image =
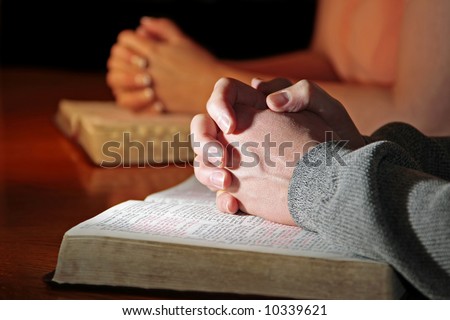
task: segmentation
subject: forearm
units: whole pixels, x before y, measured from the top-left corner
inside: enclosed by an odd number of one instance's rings
[[[289,194],[289,203],[291,214],[299,225],[318,232],[325,240],[338,245],[352,253],[383,260],[390,264],[417,288],[427,295],[434,298],[450,298],[450,238],[448,232],[450,221],[450,182],[425,174],[417,163],[405,150],[395,143],[383,141],[374,143],[355,151],[341,150],[336,154],[345,164],[334,162],[330,164],[325,161],[327,152],[333,151],[333,143],[319,145],[315,153],[300,161],[292,177]],[[312,167],[311,163],[320,164]]]
[[[369,139],[373,141],[390,141],[395,143],[406,151],[424,173],[432,175],[450,181],[450,137],[428,137],[412,126],[402,123],[390,123],[375,131]]]
[[[257,77],[267,80],[279,77],[285,77],[294,82],[304,79],[308,79],[316,81],[323,89],[343,103],[351,117],[357,126],[361,133],[368,135],[383,124],[394,121],[412,122],[407,112],[400,112],[398,108],[394,108],[394,102],[391,92],[386,88],[375,86],[369,86],[340,82],[329,64],[319,56],[308,52],[301,52],[293,54],[247,61],[228,61],[224,62],[221,68],[221,74],[225,76],[238,79],[249,84],[252,78]],[[307,58],[303,60],[302,56]]]
[[[427,112],[432,109],[425,106],[431,103],[426,96],[415,97],[421,92],[409,92],[409,98],[403,97],[401,93],[390,87],[342,82],[338,80],[331,66],[321,56],[308,52],[303,52],[283,56],[247,61],[229,61],[223,62],[221,75],[238,79],[249,84],[252,78],[257,77],[268,80],[277,77],[285,77],[294,82],[304,79],[314,80],[326,91],[342,103],[362,134],[369,135],[382,125],[392,122],[402,122],[409,123],[428,135],[450,135],[450,128],[445,122],[445,117],[437,117],[431,112]]]
[[[277,77],[284,77],[296,81],[303,79],[308,79],[318,81],[338,81],[338,77],[334,71],[332,66],[326,57],[318,53],[311,50],[300,50],[293,52],[287,53],[269,57],[249,60],[233,61],[229,60],[223,62],[230,67],[239,70],[243,73],[248,72],[253,77],[257,76],[268,80]]]
[[[385,124],[391,122],[396,121],[411,122],[407,110],[403,111],[400,108],[395,106],[393,96],[389,88],[377,86],[338,82],[317,82],[321,87],[332,96],[342,103],[345,107],[350,116],[362,134],[369,135],[373,133],[376,129]]]

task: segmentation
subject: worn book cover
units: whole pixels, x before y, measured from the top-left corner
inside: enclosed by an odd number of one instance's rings
[[[338,248],[323,241],[317,234],[297,227],[278,224],[257,217],[244,214],[229,215],[219,212],[215,206],[215,195],[192,177],[175,187],[149,196],[144,200],[129,200],[119,204],[67,231],[63,238],[53,281],[59,283],[136,287],[138,288],[252,294],[274,297],[315,299],[387,299],[398,298],[404,291],[394,270],[385,263],[355,256],[344,255]]]
[[[180,163],[192,161],[194,154],[191,148],[189,139],[191,115],[187,114],[164,114],[136,112],[121,108],[111,101],[94,101],[66,100],[61,100],[55,118],[56,126],[67,136],[80,145],[93,163],[104,167],[129,166],[156,166],[171,163]]]

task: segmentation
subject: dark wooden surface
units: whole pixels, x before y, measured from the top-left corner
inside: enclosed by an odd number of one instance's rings
[[[111,100],[112,96],[101,73],[82,73],[53,70],[2,69],[0,75],[0,299],[238,299],[245,298],[258,299],[266,297],[155,290],[85,286],[54,286],[43,280],[55,268],[59,248],[64,232],[73,226],[103,211],[116,203],[130,199],[142,199],[149,194],[178,184],[193,173],[192,167],[181,168],[174,166],[163,168],[122,168],[106,169],[94,166],[80,148],[60,133],[52,121],[60,99],[92,99]],[[410,288],[404,299],[422,299],[421,295]]]
[[[202,297],[201,294],[124,289],[81,287],[54,287],[43,281],[44,276],[55,269],[60,242],[64,233],[71,227],[119,202],[129,199],[143,199],[146,195],[175,185],[193,173],[192,167],[180,168],[173,166],[165,168],[126,168],[104,169],[92,165],[79,147],[62,135],[54,125],[53,120],[60,98],[81,99],[113,99],[104,81],[104,74],[95,74],[48,70],[5,70],[1,71],[0,174],[0,299],[81,299],[96,298],[100,299],[155,298],[179,298]]]

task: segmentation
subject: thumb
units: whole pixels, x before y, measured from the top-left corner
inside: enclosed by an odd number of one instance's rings
[[[272,93],[267,96],[266,102],[269,108],[276,112],[297,112],[303,110],[307,108],[310,109],[316,107],[310,105],[311,100],[311,96],[312,96],[316,88],[312,87],[312,83],[307,80],[301,80],[293,85],[279,91]]]
[[[264,81],[259,78],[253,78],[251,82],[251,86],[256,89],[262,92],[266,95],[268,95],[274,92],[281,90],[290,86],[292,86],[292,82],[289,80],[285,78],[275,78],[271,80],[267,81]]]
[[[340,102],[331,96],[316,84],[307,80],[301,80],[293,85],[282,90],[273,93],[267,96],[266,102],[269,108],[277,112],[297,112],[308,109],[307,110],[317,114],[326,121],[332,122],[343,116],[344,114],[347,115],[345,109]]]
[[[307,80],[302,80],[285,89],[273,93],[266,97],[266,102],[269,108],[276,112],[298,112],[303,110],[307,110],[316,114],[332,128],[338,134],[340,138],[350,140],[349,145],[353,148],[357,148],[365,144],[356,126],[347,112],[344,106],[337,100],[331,96],[324,90],[316,84]]]

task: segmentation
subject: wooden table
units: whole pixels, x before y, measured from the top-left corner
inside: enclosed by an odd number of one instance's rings
[[[80,148],[65,137],[54,125],[53,119],[60,99],[113,100],[105,81],[105,74],[96,74],[51,70],[6,69],[1,71],[0,86],[0,278],[0,299],[215,299],[268,298],[264,297],[161,290],[149,290],[86,286],[59,286],[51,285],[42,279],[55,269],[60,244],[64,233],[73,226],[101,212],[115,204],[130,199],[142,199],[149,194],[176,185],[194,173],[191,166],[183,168],[172,166],[161,168],[121,168],[107,169],[94,166]],[[420,294],[412,290],[405,298],[423,298]]]
[[[63,136],[54,125],[53,120],[60,99],[113,99],[105,82],[105,75],[51,70],[16,70],[6,69],[1,71],[0,173],[0,299],[85,299],[192,298],[216,297],[198,293],[126,289],[96,288],[82,286],[54,287],[43,281],[44,276],[55,269],[60,242],[64,232],[73,226],[103,211],[114,204],[129,199],[143,199],[146,195],[173,186],[194,173],[192,167],[180,168],[173,166],[165,168],[125,168],[105,169],[92,165],[79,147]]]

